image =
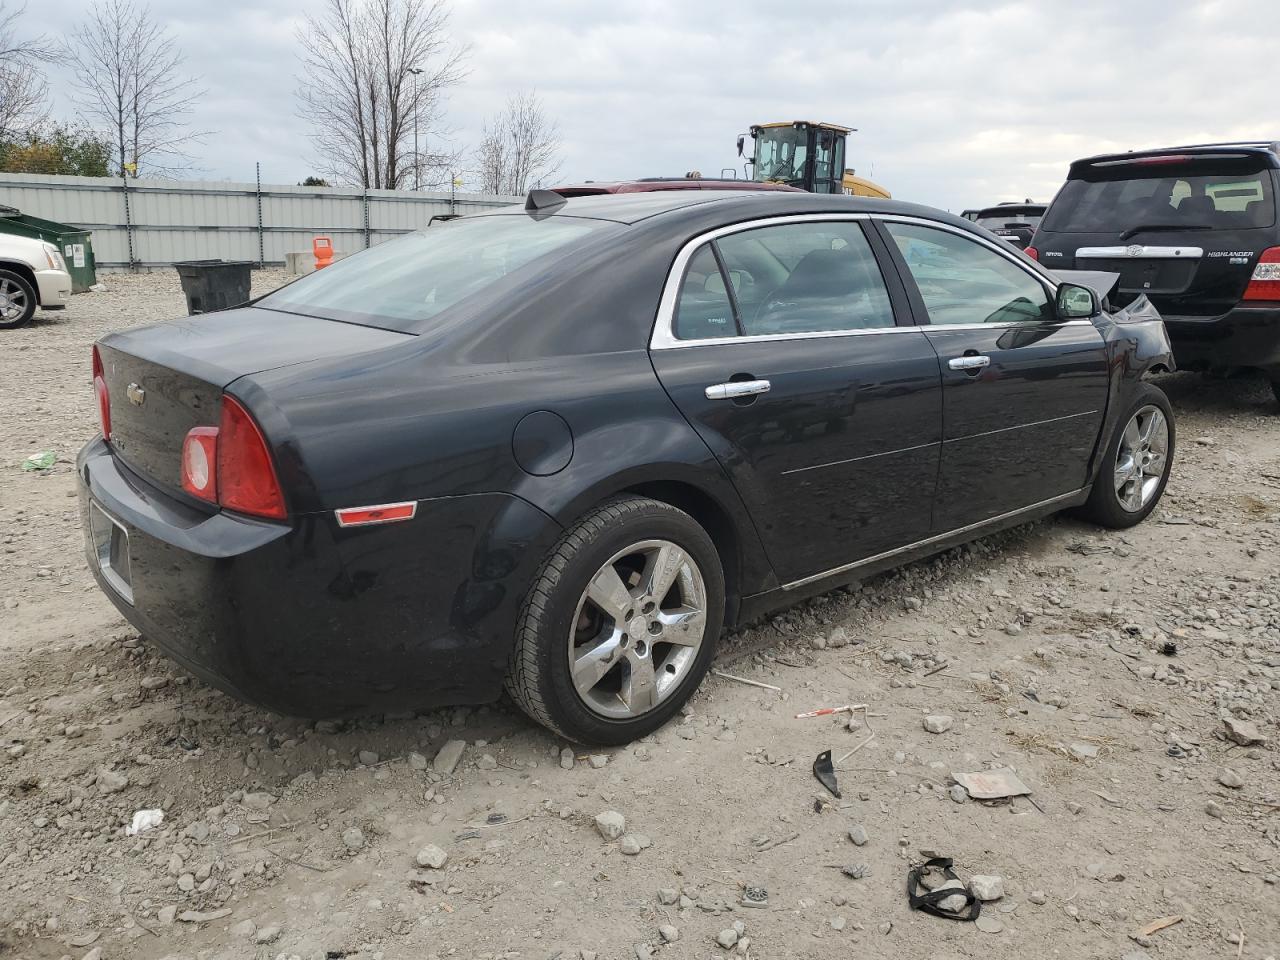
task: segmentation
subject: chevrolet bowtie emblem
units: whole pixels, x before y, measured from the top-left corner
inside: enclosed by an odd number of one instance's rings
[[[146,393],[145,389],[136,383],[130,383],[126,389],[126,396],[130,402],[137,406],[141,406],[145,403]]]

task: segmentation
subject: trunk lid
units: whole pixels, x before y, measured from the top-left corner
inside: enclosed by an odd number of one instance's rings
[[[1116,272],[1121,275],[1115,300],[1122,304],[1144,293],[1165,316],[1217,316],[1235,307],[1243,295],[1261,252],[1280,243],[1276,204],[1279,185],[1275,154],[1262,149],[1173,152],[1097,158],[1073,164],[1070,178],[1054,200],[1032,244],[1047,268]]]
[[[98,343],[110,400],[113,452],[133,470],[172,492],[181,492],[181,452],[184,438],[193,427],[219,425],[223,389],[242,376],[324,358],[357,354],[402,344],[414,335],[268,310],[244,308],[200,315],[109,335]]]

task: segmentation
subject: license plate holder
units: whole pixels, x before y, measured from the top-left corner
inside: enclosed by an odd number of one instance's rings
[[[128,531],[95,502],[91,501],[89,507],[89,524],[95,559],[105,582],[131,606],[134,601],[131,579],[131,562]]]

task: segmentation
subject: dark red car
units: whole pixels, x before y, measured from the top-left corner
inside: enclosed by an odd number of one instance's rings
[[[567,198],[596,195],[685,190],[734,190],[804,192],[798,188],[783,184],[734,179],[706,179],[698,177],[661,178],[655,177],[623,181],[588,182],[551,188],[553,192]]]

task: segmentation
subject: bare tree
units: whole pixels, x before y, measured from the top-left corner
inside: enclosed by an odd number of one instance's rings
[[[48,87],[41,66],[57,59],[57,49],[43,36],[24,37],[19,34],[18,23],[25,11],[25,6],[12,7],[4,0],[0,0],[0,139],[8,140],[16,134],[37,127],[45,118],[48,98]]]
[[[558,125],[548,114],[535,91],[527,91],[510,96],[503,112],[492,118],[485,124],[482,139],[474,154],[473,160],[483,193],[522,195],[532,186],[538,186],[557,175],[560,165],[560,135]]]
[[[136,6],[133,0],[97,0],[82,23],[71,31],[65,53],[77,76],[77,82],[83,97],[81,111],[86,118],[110,129],[115,149],[112,165],[119,174],[137,176],[145,169],[150,175],[167,176],[192,167],[187,148],[206,134],[190,130],[187,121],[195,102],[205,93],[183,69],[184,55],[166,29],[154,21],[149,6]]]
[[[312,139],[322,155],[317,162],[338,181],[376,188],[402,188],[434,178],[450,167],[451,156],[423,151],[414,143],[443,138],[442,117],[446,93],[464,77],[465,48],[452,43],[448,33],[448,12],[445,0],[326,0],[322,13],[308,16],[298,35],[303,53],[298,97],[302,113],[316,127]]]
[[[501,117],[485,123],[481,141],[474,154],[474,170],[479,180],[479,189],[483,194],[501,194],[504,190],[509,164],[507,153],[508,140]]]

